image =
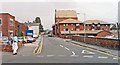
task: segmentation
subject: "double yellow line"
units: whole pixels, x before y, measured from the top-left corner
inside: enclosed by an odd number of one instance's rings
[[[36,54],[40,54],[42,50],[43,41],[43,37],[41,37],[41,42],[39,47],[36,53]]]
[[[111,56],[118,58],[120,58],[119,56],[108,53],[97,50],[87,47],[83,47],[85,46],[80,45],[70,42],[70,43],[80,47],[88,49],[94,51],[104,54]]]

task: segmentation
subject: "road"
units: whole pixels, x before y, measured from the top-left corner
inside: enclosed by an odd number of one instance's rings
[[[118,58],[117,58],[113,56],[102,53],[100,53],[96,51],[90,49],[75,45],[69,42],[63,41],[65,40],[57,37],[53,37],[43,36],[42,46],[41,49],[38,49],[42,51],[41,52],[36,54],[34,53],[32,52],[34,51],[30,51],[31,53],[20,55],[18,54],[17,56],[9,55],[3,55],[3,59],[2,57],[3,61],[1,62],[6,63],[118,63]],[[29,47],[28,50],[30,50]],[[25,53],[27,52],[22,52]]]

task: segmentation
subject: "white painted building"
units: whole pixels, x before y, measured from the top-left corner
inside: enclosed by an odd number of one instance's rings
[[[28,26],[28,30],[33,30],[33,35],[39,35],[39,23],[26,23],[24,24]]]

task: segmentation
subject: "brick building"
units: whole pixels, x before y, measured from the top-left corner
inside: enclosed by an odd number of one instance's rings
[[[24,33],[27,28],[27,27],[22,24],[16,22],[18,21],[15,21],[15,17],[11,15],[8,13],[0,13],[0,36],[9,36],[7,37],[11,36],[15,36],[15,34],[20,35],[19,34],[21,30],[22,32],[24,30]],[[19,30],[18,34],[17,33],[16,29],[17,31],[17,25],[20,24]],[[23,30],[22,30],[22,29],[23,29]]]
[[[28,31],[28,26],[25,25],[17,21],[15,23],[15,35],[20,36],[25,36],[26,32],[27,29]]]
[[[85,35],[90,36],[88,35],[96,36],[101,37],[99,36],[103,37],[106,35],[110,35],[111,35],[110,30],[110,23],[104,22],[105,21],[95,20],[88,20],[83,22],[79,21],[78,20],[76,11],[72,10],[55,10],[55,24],[52,26],[53,30],[53,34],[57,36],[62,37],[62,38],[67,36],[68,37],[74,35]],[[101,35],[104,34],[105,34],[105,35]],[[67,35],[66,33],[67,31]],[[72,33],[73,32],[75,33]]]
[[[69,37],[71,37],[73,35],[86,35],[85,31],[86,32],[88,32],[87,35],[87,36],[91,35],[94,36],[98,36],[98,37],[102,36],[102,37],[106,35],[101,35],[103,34],[110,35],[111,35],[110,30],[110,23],[104,22],[105,21],[95,20],[88,20],[83,22],[79,21],[78,20],[77,14],[76,11],[72,10],[55,10],[55,24],[52,26],[53,30],[53,34],[56,36],[58,36],[62,38]],[[66,33],[67,31],[67,35]],[[100,33],[102,32],[102,34]],[[73,32],[75,33],[72,33]]]

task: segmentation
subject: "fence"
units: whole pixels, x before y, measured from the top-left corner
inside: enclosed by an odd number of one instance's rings
[[[113,39],[103,38],[94,37],[90,37],[76,36],[72,36],[72,40],[78,41],[81,42],[86,42],[84,43],[95,45],[109,48],[118,49],[119,45],[118,40],[117,39]]]

